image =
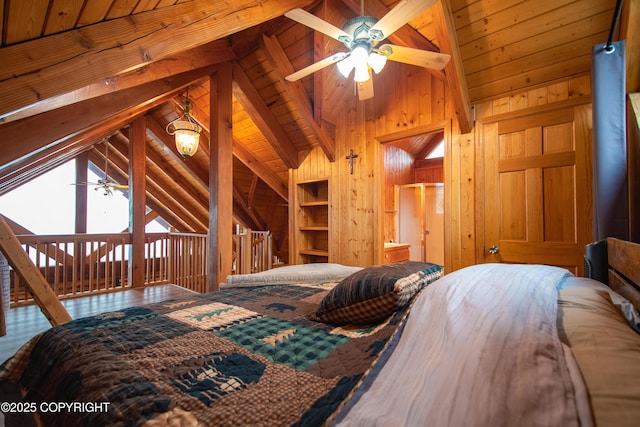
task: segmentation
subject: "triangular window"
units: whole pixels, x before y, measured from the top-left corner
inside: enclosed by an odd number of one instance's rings
[[[428,159],[440,158],[444,157],[444,140],[443,140],[435,146],[427,155],[425,158]]]

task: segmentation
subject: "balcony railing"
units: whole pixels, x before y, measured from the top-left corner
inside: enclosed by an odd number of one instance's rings
[[[38,236],[34,235],[17,235],[25,251],[60,298],[115,291],[131,287],[128,268],[129,253],[131,249],[129,233],[115,234],[90,234]],[[171,283],[202,293],[207,292],[207,236],[203,234],[181,233],[147,233],[144,246],[145,260],[144,286]],[[256,272],[271,268],[271,236],[269,232],[248,232],[234,236],[234,243],[244,260],[244,267],[240,270],[236,268],[232,273]],[[32,302],[32,298],[26,285],[14,271],[10,269],[9,280],[11,305],[19,305]]]

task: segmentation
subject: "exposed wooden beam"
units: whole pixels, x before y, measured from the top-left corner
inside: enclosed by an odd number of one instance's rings
[[[318,125],[322,126],[324,95],[324,85],[325,69],[317,70],[313,75],[313,116]],[[313,31],[313,53],[314,63],[323,60],[327,55],[325,47],[325,40],[327,37],[321,31]],[[321,19],[326,20],[328,4],[325,0],[316,15]]]
[[[252,229],[262,230],[266,230],[267,226],[266,222],[262,219],[256,210],[251,208],[251,203],[249,199],[241,190],[237,185],[233,185],[233,196],[235,205],[239,205],[242,209],[245,215],[251,218],[253,225]]]
[[[288,201],[288,187],[286,183],[266,165],[252,153],[238,140],[234,138],[233,149],[233,154],[286,202]],[[198,167],[198,163],[183,160],[176,152],[173,138],[168,135],[163,127],[149,116],[147,123],[148,129],[155,135],[157,139],[165,144],[169,148],[174,159],[182,162],[189,172],[192,177],[197,180],[204,186],[208,188],[208,172]],[[209,133],[208,123],[203,124],[203,132],[200,137],[201,141],[199,150],[203,151],[205,157],[209,157],[208,141],[203,141]],[[197,107],[193,106],[192,112],[195,117],[205,117],[205,113],[200,111]]]
[[[236,0],[232,2],[212,2],[208,0],[197,0],[138,14],[127,16],[13,45],[0,49],[0,93],[4,93],[0,100],[0,116],[28,106],[47,98],[69,92],[123,72],[224,37],[282,15],[290,9],[309,5],[311,0],[265,0],[258,2],[251,0]],[[73,80],[67,77],[73,75]]]
[[[145,280],[145,225],[146,203],[146,131],[145,116],[141,116],[132,122],[130,132],[129,155],[129,231],[131,238],[128,267],[129,271],[128,277],[132,287],[144,286]]]
[[[441,52],[451,55],[451,59],[444,69],[448,85],[449,90],[452,96],[456,115],[461,133],[469,133],[473,127],[473,118],[471,112],[470,98],[467,85],[466,77],[464,73],[462,58],[459,49],[454,21],[452,15],[450,0],[439,0],[433,7],[433,17],[436,28],[437,37],[440,44]]]
[[[75,233],[78,234],[87,232],[87,222],[88,217],[87,213],[88,205],[87,185],[76,185],[75,192]],[[88,152],[84,152],[77,156],[76,159],[75,170],[76,184],[87,182],[88,176]]]
[[[22,247],[16,236],[12,232],[9,226],[0,214],[0,249],[3,253],[19,277],[23,280],[34,299],[44,314],[52,325],[62,324],[72,320],[70,316],[40,271],[31,260]]]
[[[238,219],[244,226],[253,230],[260,230],[261,226],[257,223],[254,220],[249,214],[249,212],[242,204],[234,192],[234,197],[233,210],[234,218]]]
[[[297,150],[294,144],[287,133],[283,130],[274,114],[267,105],[260,94],[239,64],[235,63],[233,67],[233,75],[234,79],[233,88],[233,94],[244,109],[288,168],[298,168],[300,163]]]
[[[156,136],[156,140],[162,143],[167,147],[172,159],[183,163],[186,169],[192,178],[198,181],[203,187],[208,188],[208,171],[198,167],[198,164],[190,161],[186,161],[178,153],[175,147],[175,139],[166,133],[166,129],[162,126],[154,119],[152,117],[148,117],[147,124],[148,129]],[[200,149],[206,151],[206,155],[208,158],[208,147],[204,144],[200,144]],[[201,141],[203,137],[201,134]]]
[[[73,264],[73,256],[67,252],[59,249],[56,245],[48,245],[46,250],[46,254],[50,259],[55,260],[61,264]],[[16,236],[21,235],[34,235],[34,233],[21,225],[15,222],[9,218],[0,214],[8,224],[11,230]],[[33,245],[31,245],[34,249],[38,250],[38,244]]]
[[[0,167],[0,196],[9,192],[23,184],[72,159],[80,153],[89,149],[93,142],[89,142],[84,139],[78,139],[62,147],[58,145],[48,148],[37,155],[28,155],[13,163],[5,167]]]
[[[169,193],[162,184],[162,180],[157,177],[155,173],[147,169],[146,178],[146,203],[149,208],[158,212],[173,226],[178,230],[184,232],[202,232],[207,229],[208,219],[208,212],[206,205],[197,207],[197,202],[187,201],[182,195]],[[110,159],[110,174],[115,179],[119,181],[124,181],[128,180],[128,157],[127,159],[128,146],[117,143],[113,147],[123,155],[124,160],[114,158]]]
[[[181,156],[177,156],[175,160],[182,164],[182,168],[176,167],[163,156],[162,156],[155,150],[147,150],[147,160],[150,164],[155,166],[155,168],[147,167],[147,174],[148,182],[157,183],[160,187],[164,187],[162,183],[169,180],[181,187],[181,195],[184,195],[183,199],[191,199],[190,204],[197,204],[203,206],[202,210],[206,216],[208,201],[208,188],[207,184],[193,175],[186,176],[183,169],[187,164]],[[157,123],[152,117],[148,115],[146,121],[148,130],[153,122],[157,127]],[[122,134],[128,139],[130,139],[128,132],[124,128]],[[195,180],[199,185],[194,186],[191,180]],[[124,155],[124,150],[118,149]]]
[[[218,40],[152,63],[116,76],[109,77],[100,81],[66,93],[46,99],[23,109],[9,113],[0,120],[0,124],[21,119],[89,99],[131,88],[143,84],[159,80],[196,69],[235,59],[235,54],[228,45],[227,40]]]
[[[255,174],[252,177],[249,189],[247,196],[247,200],[249,209],[253,209],[254,206],[256,190],[259,179]]]
[[[181,90],[190,83],[197,80],[211,71],[212,67],[205,67],[158,81],[152,82],[120,92],[106,95],[61,108],[35,116],[0,126],[0,167],[27,155],[34,155],[35,153],[61,142],[72,140],[84,131],[97,126],[104,122],[117,123],[118,115],[124,115],[130,121],[133,117],[162,102]]]
[[[207,286],[209,291],[219,290],[219,283],[226,281],[227,275],[231,274],[232,260],[233,170],[232,103],[232,65],[228,63],[218,64],[218,72],[210,78],[210,134],[209,211],[209,224]]]
[[[262,46],[278,77],[284,86],[304,121],[312,131],[330,162],[335,160],[335,141],[328,133],[325,128],[321,127],[315,120],[308,97],[304,88],[300,81],[292,82],[286,81],[285,77],[295,71],[287,56],[279,42],[275,36],[268,37],[265,35],[262,39]]]
[[[271,169],[255,156],[238,140],[234,140],[233,150],[233,154],[246,166],[271,188],[277,194],[286,202],[288,202],[288,187]]]

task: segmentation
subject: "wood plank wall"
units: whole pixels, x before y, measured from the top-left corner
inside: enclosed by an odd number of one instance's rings
[[[312,150],[305,158],[298,169],[290,171],[290,194],[294,194],[296,182],[314,179],[330,178],[330,252],[329,261],[350,265],[362,266],[383,263],[383,243],[385,239],[385,207],[390,196],[386,189],[397,183],[410,183],[414,180],[413,157],[392,148],[385,154],[385,146],[378,140],[402,131],[420,128],[436,123],[446,123],[448,107],[444,82],[432,76],[428,71],[396,63],[389,63],[381,74],[374,76],[375,98],[363,102],[352,96],[345,96],[336,123],[336,162],[330,163],[319,149]],[[296,236],[297,222],[295,201],[290,200],[290,236]],[[345,157],[352,148],[358,156],[354,164],[354,173],[350,175],[349,164]],[[301,263],[301,258],[297,257],[296,238],[290,240],[290,258]],[[385,156],[390,164],[385,168]]]
[[[394,186],[397,185],[409,184],[414,182],[414,170],[415,158],[407,152],[391,144],[384,144],[384,174],[385,178],[384,187],[384,241],[387,242],[393,240],[397,234],[396,231],[396,207],[394,201]]]
[[[445,227],[447,231],[445,239],[445,264],[448,272],[479,262],[483,258],[482,241],[478,236],[483,226],[482,222],[481,201],[476,199],[482,197],[482,185],[476,172],[476,164],[482,161],[481,137],[477,133],[478,127],[474,128],[471,133],[461,135],[454,120],[452,136],[446,150],[445,168],[446,196],[446,208]],[[501,98],[484,102],[475,106],[476,120],[561,102],[591,102],[590,75],[582,75],[565,81],[561,81],[547,86],[533,88]]]
[[[382,263],[382,244],[387,238],[389,196],[386,189],[409,178],[409,159],[394,148],[384,146],[377,140],[399,131],[445,123],[445,156],[443,168],[445,187],[445,265],[448,272],[476,263],[479,258],[476,228],[483,225],[476,223],[476,217],[481,218],[476,201],[479,183],[476,177],[476,164],[481,158],[479,140],[474,130],[466,135],[461,133],[455,120],[451,101],[447,98],[444,84],[425,71],[399,66],[384,70],[384,79],[377,75],[374,100],[362,102],[348,98],[344,103],[345,112],[336,125],[336,161],[330,164],[319,149],[313,150],[304,160],[299,168],[291,173],[291,185],[300,180],[330,176],[331,205],[330,232],[330,262],[364,266]],[[547,86],[534,88],[475,106],[477,117],[481,118],[578,98],[590,103],[590,76],[584,75]],[[356,159],[354,175],[349,174],[348,163],[344,158],[350,149],[360,156]],[[295,235],[296,212],[291,212],[292,235]],[[389,82],[400,82],[395,87]]]

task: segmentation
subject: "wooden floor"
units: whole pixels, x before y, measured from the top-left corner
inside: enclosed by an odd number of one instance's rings
[[[168,284],[120,291],[112,293],[80,297],[62,300],[63,305],[73,319],[134,306],[142,305],[180,297],[194,292],[175,285]],[[37,305],[30,305],[13,308],[6,313],[7,336],[0,337],[0,364],[10,357],[25,343],[31,338],[51,326],[46,318]]]

